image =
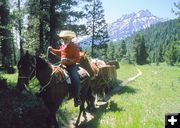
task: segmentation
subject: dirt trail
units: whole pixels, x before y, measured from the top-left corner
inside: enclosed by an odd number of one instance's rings
[[[133,81],[138,78],[138,77],[142,75],[142,71],[138,68],[136,66],[136,68],[138,72],[135,76],[129,77],[129,78],[125,80],[115,88],[111,91],[114,92],[112,93],[120,91],[123,87],[124,86],[126,86],[129,82]]]
[[[136,66],[136,68],[138,72],[135,76],[131,77],[124,81],[123,81],[122,85],[124,86],[128,83],[134,80],[140,76],[142,75],[142,71],[138,68]]]
[[[138,77],[142,75],[142,71],[138,68],[136,66],[136,68],[138,72],[135,76],[129,77],[129,78],[125,80],[110,92],[113,93],[118,92],[124,87],[122,86],[126,86],[129,82],[133,81],[138,78]],[[68,123],[63,126],[62,128],[75,128],[74,124],[77,118],[75,117],[71,119],[70,119]],[[87,118],[86,122],[87,122],[93,119],[94,118],[91,114],[86,112],[87,114]],[[98,103],[97,107],[102,105],[107,103],[105,102],[98,102],[97,105]],[[84,121],[83,115],[82,117],[81,115],[80,122],[80,123]],[[109,97],[106,98],[107,100],[111,98]]]

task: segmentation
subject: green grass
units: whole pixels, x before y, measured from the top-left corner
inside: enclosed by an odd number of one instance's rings
[[[148,65],[144,66],[137,66],[143,73],[139,78],[125,86],[123,90],[117,94],[114,94],[111,98],[111,102],[113,102],[117,109],[112,111],[104,112],[101,117],[97,126],[97,128],[120,128],[118,127],[125,128],[163,128],[165,124],[164,117],[166,113],[180,112],[180,74],[180,68],[174,67],[168,67],[164,65],[156,66],[151,66]],[[123,76],[123,78],[126,78],[126,73],[124,77],[123,75],[124,71],[119,77]],[[131,68],[127,68],[126,71],[131,70]]]
[[[151,65],[137,66],[143,73],[141,76],[134,81],[129,83],[119,92],[111,95],[111,99],[109,100],[108,104],[102,106],[96,110],[93,114],[94,118],[90,121],[81,125],[86,126],[94,128],[164,128],[165,123],[164,119],[166,113],[173,113],[180,112],[180,68],[176,67],[169,67],[164,64],[160,64],[160,66]],[[73,107],[73,101],[71,100],[67,102],[64,102],[61,107],[61,111],[58,111],[58,115],[57,115],[59,122],[66,122],[74,117],[78,115],[78,108]],[[128,78],[137,74],[137,71],[134,65],[121,64],[121,68],[117,70],[119,80],[125,80]],[[2,75],[6,78],[12,83],[17,80],[17,74],[9,77]]]
[[[132,65],[124,64],[120,64],[120,69],[117,70],[118,78],[120,80],[125,80],[130,77],[136,75],[137,71],[135,67]]]
[[[6,79],[8,84],[12,86],[15,86],[17,82],[17,80],[18,74],[16,73],[14,74],[2,74],[2,77]]]

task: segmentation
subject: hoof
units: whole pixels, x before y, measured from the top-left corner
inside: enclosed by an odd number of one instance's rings
[[[76,122],[77,123],[73,123],[75,127],[76,128],[78,128],[78,123]]]

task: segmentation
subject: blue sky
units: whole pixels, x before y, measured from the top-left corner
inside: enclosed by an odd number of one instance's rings
[[[172,7],[173,8],[175,8],[173,3],[176,2],[176,3],[180,0],[101,0],[103,5],[104,10],[105,18],[108,24],[116,20],[122,16],[124,14],[128,14],[134,12],[139,12],[137,11],[148,9],[152,14],[161,18],[169,19],[173,19],[177,17],[171,12]]]

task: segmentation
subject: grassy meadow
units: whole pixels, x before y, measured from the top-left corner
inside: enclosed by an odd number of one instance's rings
[[[94,117],[99,116],[99,117],[90,123],[92,127],[103,128],[164,128],[165,122],[165,113],[171,113],[180,112],[180,68],[174,67],[169,67],[164,64],[159,65],[161,66],[150,65],[140,66],[136,66],[144,73],[139,77],[135,81],[131,82],[126,86],[117,94],[112,94],[111,98],[108,105],[103,111]],[[121,69],[117,70],[118,74],[118,79],[124,80],[133,74],[136,74],[135,71],[137,72],[133,65],[121,65]]]
[[[159,66],[153,65],[136,66],[144,73],[134,81],[132,81],[125,86],[123,88],[120,92],[112,94],[108,104],[102,105],[91,115],[95,116],[88,122],[81,124],[81,127],[92,128],[164,128],[165,122],[165,113],[173,113],[180,112],[180,68],[176,67],[170,67],[165,64],[161,64]],[[58,112],[57,117],[60,123],[64,123],[72,119],[77,116],[78,112],[78,108],[73,108],[73,102],[71,99],[70,101],[64,102],[61,108]],[[130,77],[135,76],[137,73],[135,66],[126,64],[120,64],[120,69],[117,70],[119,80],[125,80]],[[15,84],[17,78],[17,74],[13,75],[3,75],[3,77],[7,78],[9,83]]]

